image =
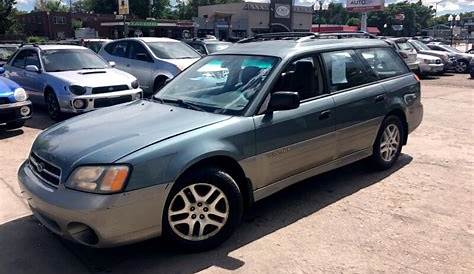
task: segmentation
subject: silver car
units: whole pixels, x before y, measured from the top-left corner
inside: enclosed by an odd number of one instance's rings
[[[98,53],[108,61],[114,61],[118,68],[131,74],[137,77],[146,97],[148,97],[155,93],[165,84],[167,80],[172,78],[180,72],[196,61],[201,57],[195,50],[183,42],[177,40],[166,38],[143,37],[139,38],[133,38],[119,39],[104,46]]]
[[[387,38],[386,41],[393,46],[396,50],[401,56],[411,71],[419,71],[419,63],[420,63],[417,59],[417,53],[413,46],[410,44],[406,38]]]

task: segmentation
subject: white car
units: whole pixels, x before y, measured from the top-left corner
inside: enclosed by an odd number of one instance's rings
[[[104,107],[127,102],[141,98],[143,92],[134,76],[114,68],[114,63],[108,63],[93,51],[84,47],[68,45],[26,45],[21,47],[5,66],[4,76],[16,82],[26,90],[33,104],[46,104],[50,117],[54,119],[60,119],[63,112],[74,113],[81,113]]]
[[[421,75],[425,75],[438,74],[443,72],[444,70],[444,66],[443,62],[441,58],[430,55],[417,53],[417,60],[419,63],[419,71]]]
[[[114,61],[119,69],[126,71],[138,78],[141,87],[143,88],[145,96],[149,97],[160,89],[167,81],[198,60],[202,56],[190,46],[183,42],[176,40],[167,38],[145,37],[127,38],[116,40],[103,46],[99,53],[102,57],[108,61]]]

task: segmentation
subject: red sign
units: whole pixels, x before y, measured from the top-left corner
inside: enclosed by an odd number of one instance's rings
[[[347,2],[346,9],[350,12],[364,12],[382,10],[384,7],[384,0],[347,0]]]

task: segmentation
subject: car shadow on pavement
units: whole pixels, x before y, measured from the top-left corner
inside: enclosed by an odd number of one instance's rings
[[[46,110],[45,107],[39,106],[35,106],[33,110],[33,113],[32,118],[26,121],[25,126],[30,128],[43,130],[52,125],[56,123],[56,122],[51,119],[48,115]]]
[[[229,254],[235,250],[289,225],[365,188],[377,183],[409,164],[412,160],[411,156],[402,154],[398,162],[390,170],[374,172],[367,162],[363,161],[305,180],[256,203],[252,209],[252,213],[235,232],[233,236],[218,248],[205,252],[192,254],[176,250],[163,240],[159,238],[128,246],[106,249],[94,249],[81,246],[61,239],[50,233],[30,216],[22,218],[0,225],[0,273],[82,273],[86,272],[99,273],[194,273],[213,266],[229,270],[236,270],[243,266],[245,262]]]
[[[10,138],[17,136],[18,136],[24,133],[25,132],[21,129],[18,129],[8,130],[5,125],[0,125],[0,140],[2,140]]]

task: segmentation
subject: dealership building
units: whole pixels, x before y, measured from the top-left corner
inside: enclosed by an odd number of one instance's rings
[[[224,4],[201,6],[198,7],[198,17],[193,18],[198,36],[203,36],[207,34],[214,35],[219,39],[225,40],[231,37],[247,37],[258,33],[286,31],[310,31],[312,24],[312,7],[291,5],[292,2],[279,4],[278,0],[275,9],[271,7],[276,4],[265,3],[245,2]],[[290,27],[284,24],[277,23],[279,21],[271,18],[288,18]],[[269,11],[274,9],[274,13]]]

